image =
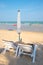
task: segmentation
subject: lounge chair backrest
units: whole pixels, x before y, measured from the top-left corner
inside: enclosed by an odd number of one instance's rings
[[[20,44],[19,45],[22,49],[23,50],[27,52],[32,52],[32,45],[28,45]]]

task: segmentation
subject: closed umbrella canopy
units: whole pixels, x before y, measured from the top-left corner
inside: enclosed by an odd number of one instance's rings
[[[21,31],[21,25],[20,14],[20,10],[18,10],[17,21],[17,32],[20,33]]]

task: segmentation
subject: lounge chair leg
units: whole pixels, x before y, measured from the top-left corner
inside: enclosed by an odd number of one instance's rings
[[[19,48],[19,46],[17,46],[16,52],[16,56],[18,56]]]
[[[33,57],[33,62],[32,60],[33,64],[35,62],[36,52],[36,45],[34,46]]]
[[[22,55],[21,54],[21,48],[19,48],[19,52],[18,56]]]

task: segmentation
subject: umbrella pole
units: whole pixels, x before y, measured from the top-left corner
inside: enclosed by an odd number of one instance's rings
[[[18,33],[19,37],[19,42],[20,40],[20,33]]]

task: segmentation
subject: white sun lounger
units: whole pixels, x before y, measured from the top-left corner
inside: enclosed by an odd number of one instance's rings
[[[4,45],[4,51],[1,53],[5,54],[7,50],[10,51],[10,49],[17,49],[17,47],[12,43],[14,42],[8,41],[3,41]],[[14,52],[16,52],[15,50]]]
[[[18,49],[17,48],[18,55],[19,57],[21,54],[31,56],[33,64],[35,62],[36,52],[37,45],[32,44],[28,45],[22,44],[18,44]],[[19,49],[19,52],[18,50]],[[17,53],[16,52],[16,54],[17,54]]]

